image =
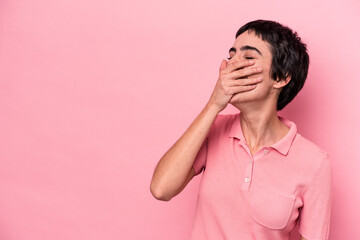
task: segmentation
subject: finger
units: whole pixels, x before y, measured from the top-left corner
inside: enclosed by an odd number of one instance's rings
[[[252,84],[254,85],[249,85],[243,86],[233,87],[230,89],[230,93],[234,95],[234,94],[250,91],[256,88],[258,84]]]
[[[242,86],[238,88],[236,89],[238,90],[234,90],[237,92],[234,92],[234,93],[229,101],[229,103],[232,103],[232,99],[238,95],[239,94],[240,94],[244,93],[249,92],[256,89],[257,85],[256,83],[255,85],[252,85]]]
[[[251,85],[256,84],[262,82],[262,76],[259,77],[251,78],[238,79],[231,82],[230,87],[241,86]]]
[[[230,63],[228,63],[226,71],[229,72],[231,72],[238,69],[253,65],[255,62],[252,60],[248,60],[246,61],[234,61]]]
[[[226,68],[228,64],[228,62],[224,59],[223,59],[220,66],[219,71],[226,69]]]
[[[239,69],[241,70],[234,71],[231,73],[229,73],[229,77],[233,79],[237,79],[246,77],[252,75],[260,73],[263,71],[261,67],[246,67],[248,68]]]

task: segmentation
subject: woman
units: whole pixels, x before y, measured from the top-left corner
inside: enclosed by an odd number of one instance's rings
[[[328,153],[299,134],[294,123],[277,115],[277,111],[283,109],[297,94],[302,88],[307,76],[309,61],[306,46],[293,30],[273,21],[257,20],[246,24],[237,31],[235,41],[229,52],[229,61],[223,60],[220,67],[218,81],[206,106],[176,143],[166,152],[157,165],[149,188],[156,199],[168,201],[181,192],[191,179],[203,171],[191,239],[272,239],[276,240],[289,239],[290,232],[298,223],[301,239],[313,240],[328,239],[331,207],[331,166]],[[229,103],[241,111],[236,114],[219,114]]]

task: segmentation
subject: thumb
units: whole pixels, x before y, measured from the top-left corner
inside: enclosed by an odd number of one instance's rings
[[[227,62],[225,59],[223,59],[220,66],[219,71],[225,69],[226,68],[228,63]]]

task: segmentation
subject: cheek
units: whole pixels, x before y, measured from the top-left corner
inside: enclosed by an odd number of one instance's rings
[[[263,80],[268,81],[272,80],[271,72],[270,71],[270,67],[266,66],[265,67],[264,65],[262,74]]]
[[[262,92],[266,92],[272,87],[274,82],[270,75],[270,69],[267,67],[263,67],[263,72],[261,74],[263,80],[262,81],[260,84],[259,89]]]
[[[263,70],[261,74],[263,75],[261,76],[271,76],[269,75],[270,73],[269,74],[270,69],[270,65],[267,63],[261,60],[258,60],[254,65],[254,67],[261,67]]]
[[[265,76],[269,78],[271,78],[271,61],[265,60],[267,61],[265,61],[262,63],[264,71],[263,70],[264,76]]]

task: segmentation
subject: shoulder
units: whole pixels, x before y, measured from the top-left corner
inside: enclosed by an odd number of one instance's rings
[[[218,114],[213,124],[213,131],[220,133],[220,132],[224,133],[230,130],[235,122],[238,116],[238,113],[233,113],[235,114]]]
[[[293,143],[296,150],[297,151],[303,153],[301,154],[303,157],[316,158],[321,158],[321,159],[328,155],[328,152],[317,144],[305,137],[298,133],[297,134]]]
[[[321,169],[325,166],[329,166],[329,169],[331,163],[329,157],[329,152],[324,149],[312,141],[298,133],[297,134],[293,143],[292,150],[292,154],[301,164],[304,170],[309,173],[313,176]]]
[[[236,113],[232,114],[218,114],[216,118],[215,122],[220,123],[225,123],[230,121],[230,122],[235,120],[235,119],[238,114],[239,113]]]

